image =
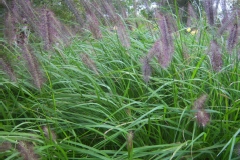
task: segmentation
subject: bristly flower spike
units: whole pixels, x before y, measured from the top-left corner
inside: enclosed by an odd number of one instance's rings
[[[205,7],[206,14],[208,21],[208,22],[212,27],[214,24],[214,13],[213,4],[213,0],[205,0],[204,5],[204,9]]]
[[[142,67],[143,78],[146,83],[148,83],[150,79],[151,73],[151,66],[150,66],[148,57],[145,57],[141,60],[143,64]]]
[[[133,149],[133,141],[134,135],[133,131],[129,131],[127,135],[127,148],[129,152]]]
[[[57,137],[54,131],[53,133],[53,130],[50,130],[52,129],[47,126],[43,126],[42,129],[45,137],[53,141],[56,141],[57,139]]]
[[[219,48],[219,45],[218,45],[216,40],[212,40],[210,44],[210,53],[209,53],[211,60],[213,70],[217,72],[221,70],[222,68],[223,61],[222,59],[222,55],[220,51],[219,50],[220,46]]]
[[[122,46],[127,47],[125,48],[130,48],[130,40],[129,36],[127,32],[127,30],[124,24],[124,23],[120,17],[121,16],[116,15],[117,19],[118,19],[117,22],[117,32],[119,39],[122,44]]]
[[[0,65],[2,68],[8,75],[11,80],[12,81],[16,82],[17,80],[16,76],[10,63],[6,61],[2,58],[0,58]]]
[[[197,122],[200,126],[204,127],[208,124],[210,120],[210,116],[209,113],[208,113],[203,109],[199,110],[197,110],[197,114],[196,112],[195,116],[197,120]]]
[[[171,29],[172,27],[170,23],[169,17],[160,13],[156,12],[156,18],[158,19],[158,23],[160,28],[161,33],[161,37],[159,43],[161,46],[157,47],[160,49],[160,52],[156,55],[160,64],[162,67],[163,68],[167,68],[169,65],[171,61],[174,49],[174,47],[171,33],[172,29]]]
[[[205,94],[203,95],[197,99],[194,103],[194,107],[193,105],[194,109],[198,110],[196,109],[203,109],[204,107],[205,102],[207,99],[207,95]]]
[[[26,142],[20,141],[17,145],[17,149],[20,153],[21,157],[25,160],[37,160],[39,159],[37,155],[36,155],[34,151],[33,146],[32,144]]]
[[[94,61],[85,53],[84,53],[80,55],[81,58],[83,63],[90,69],[93,71],[95,71],[93,72],[97,75],[99,75],[98,70]]]
[[[9,142],[4,142],[0,144],[0,152],[4,152],[12,148],[12,144]]]
[[[210,120],[210,116],[209,113],[206,112],[204,108],[204,104],[207,98],[207,95],[203,94],[205,95],[203,95],[197,99],[194,103],[193,110],[196,110],[195,117],[197,122],[200,126],[204,127],[208,124]]]
[[[235,22],[232,27],[230,33],[229,37],[227,41],[227,48],[230,54],[231,54],[233,49],[236,45],[238,41],[238,24],[239,23]]]
[[[188,6],[188,11],[187,26],[190,27],[191,27],[194,20],[196,21],[197,20],[197,16],[191,3],[189,1]]]
[[[27,63],[29,71],[33,79],[33,81],[35,85],[38,88],[36,89],[41,89],[44,83],[44,80],[43,75],[40,69],[39,63],[38,63],[37,59],[33,53],[31,53],[29,47],[25,44],[24,44],[20,47],[22,48],[23,56]]]
[[[90,2],[84,1],[82,1],[84,7],[86,12],[86,15],[89,26],[89,28],[92,34],[95,39],[100,39],[102,38],[102,34],[100,28],[100,27],[97,16],[95,15],[94,11],[92,11],[91,7],[89,3]]]

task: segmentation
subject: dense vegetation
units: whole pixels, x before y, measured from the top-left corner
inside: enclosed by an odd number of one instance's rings
[[[237,7],[227,12],[226,5],[222,3],[223,19],[216,19],[216,8],[212,0],[206,0],[204,4],[188,4],[186,13],[180,14],[180,9],[175,0],[169,10],[162,7],[152,10],[143,16],[131,11],[125,11],[115,3],[106,0],[96,1],[80,1],[65,0],[65,5],[69,7],[69,12],[63,13],[64,7],[58,5],[47,8],[43,3],[27,0],[12,0],[7,3],[2,1],[5,11],[4,34],[1,39],[0,64],[0,159],[14,160],[19,159],[29,160],[36,159],[115,159],[122,160],[126,159],[139,160],[191,160],[237,160],[240,156],[240,89],[239,44],[238,40],[239,20],[239,11]],[[184,15],[189,18],[184,21]]]

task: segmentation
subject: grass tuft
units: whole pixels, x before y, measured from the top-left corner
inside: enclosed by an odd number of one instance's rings
[[[198,159],[205,160],[227,159],[235,160],[239,158],[239,132],[240,115],[239,104],[240,86],[239,79],[240,71],[237,56],[238,47],[237,43],[231,46],[231,55],[226,44],[229,34],[225,31],[232,23],[220,29],[221,25],[211,21],[207,23],[207,15],[204,10],[200,10],[198,20],[193,17],[197,25],[186,31],[188,27],[173,11],[168,12],[161,9],[154,19],[138,18],[131,16],[124,20],[115,12],[114,3],[105,0],[101,0],[101,5],[94,11],[101,27],[101,39],[95,39],[83,25],[80,35],[75,35],[67,45],[59,46],[54,43],[66,44],[65,32],[60,32],[64,27],[56,17],[52,10],[44,8],[41,12],[38,8],[32,8],[39,22],[37,28],[32,27],[28,21],[18,21],[7,25],[17,25],[15,45],[7,44],[8,39],[1,39],[2,52],[0,62],[3,68],[0,72],[0,159],[86,159],[111,160],[135,159],[178,160]],[[103,21],[110,20],[105,25],[100,23],[98,9],[108,15]],[[125,27],[125,23],[130,26],[136,23],[139,24],[130,31]],[[40,36],[40,31],[38,27],[47,29],[41,32],[47,39]],[[18,78],[16,82],[11,80],[13,75]],[[84,8],[81,2],[74,7],[80,6]],[[88,5],[93,6],[97,0]],[[127,35],[122,35],[122,41],[119,33]],[[13,14],[15,8],[10,11]],[[4,57],[11,61],[5,61]],[[29,79],[34,81],[33,85]],[[114,26],[114,30],[110,30]],[[45,45],[45,49],[41,47]]]

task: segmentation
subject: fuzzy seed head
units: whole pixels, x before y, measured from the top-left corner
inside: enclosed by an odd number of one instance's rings
[[[120,41],[124,47],[129,48],[130,48],[130,41],[129,36],[127,32],[127,30],[121,18],[118,16],[117,31],[118,36]]]
[[[207,98],[207,95],[203,94],[205,95],[203,95],[197,99],[194,103],[193,110],[196,110],[195,117],[197,122],[200,126],[205,127],[210,120],[210,116],[209,113],[206,112],[204,108],[204,104]]]
[[[158,60],[159,64],[160,62],[161,67],[165,69],[166,68],[170,65],[172,59],[173,47],[171,45],[167,46],[164,45],[165,43],[161,38],[160,43],[161,51],[160,51],[158,56],[157,54]]]
[[[129,131],[127,135],[127,147],[128,151],[131,151],[133,148],[133,141],[134,135],[133,131]]]
[[[11,80],[12,81],[16,82],[17,80],[17,78],[10,63],[6,61],[2,58],[0,58],[0,65],[3,70],[3,72],[4,70],[6,74],[7,72],[7,74]]]
[[[42,72],[41,72],[39,64],[36,57],[35,56],[30,50],[29,48],[31,48],[25,44],[21,46],[22,52],[23,52],[23,56],[27,63],[28,69],[30,73],[32,78],[35,85],[38,89],[41,89],[44,83],[44,80]]]
[[[37,155],[36,155],[34,151],[33,146],[32,144],[26,142],[20,141],[17,145],[17,149],[20,153],[21,157],[25,160],[37,160],[39,159]]]
[[[195,117],[196,115],[197,122],[200,126],[205,127],[210,120],[210,116],[209,113],[208,113],[204,110],[203,109],[199,109],[196,114]]]
[[[47,127],[49,126],[43,126],[42,129],[45,136],[46,137],[51,140],[56,141],[57,137],[55,133],[49,128]]]
[[[171,61],[174,49],[174,47],[171,32],[171,25],[170,20],[168,16],[164,15],[161,13],[156,12],[156,18],[158,19],[158,23],[160,28],[161,34],[160,42],[161,46],[160,48],[161,51],[157,54],[158,60],[160,64],[163,68],[167,68],[169,65]]]
[[[100,39],[102,38],[102,34],[99,25],[100,27],[98,20],[96,16],[92,11],[91,13],[87,13],[87,19],[89,22],[89,28],[95,39]]]
[[[204,108],[204,105],[207,99],[207,95],[205,94],[203,95],[197,99],[194,103],[193,109],[194,108],[196,110],[200,110]]]
[[[101,0],[102,5],[107,15],[109,16],[111,21],[115,23],[117,23],[117,16],[116,16],[114,8],[112,4],[106,0]]]
[[[148,83],[151,75],[151,67],[149,63],[149,59],[146,57],[141,60],[143,65],[142,64],[142,68],[143,78],[146,83]]]
[[[208,21],[208,22],[212,27],[214,24],[214,13],[213,4],[213,0],[205,0],[204,6],[206,13]]]
[[[157,56],[161,54],[161,41],[159,38],[153,45],[151,49],[150,49],[148,53],[147,57],[150,61],[154,56]]]
[[[219,50],[220,47],[219,46],[217,43],[217,41],[213,40],[212,39],[210,46],[210,50],[209,54],[210,56],[213,69],[213,70],[217,72],[221,70],[223,64],[222,55],[220,51]]]
[[[66,41],[66,38],[63,36],[67,33],[62,29],[64,28],[62,24],[60,22],[55,16],[53,12],[51,10],[44,8],[46,9],[40,9],[42,10],[38,12],[41,14],[40,18],[40,22],[38,27],[39,29],[39,34],[43,40],[44,42],[44,49],[47,50],[51,49],[53,44],[60,40]]]
[[[0,152],[4,152],[12,148],[12,144],[9,142],[4,142],[0,144]]]
[[[10,45],[16,43],[17,27],[16,29],[17,20],[15,16],[11,12],[7,12],[7,14],[5,20],[5,26],[4,35]]]
[[[227,41],[227,48],[230,54],[231,54],[232,50],[236,45],[238,41],[238,24],[236,23],[234,23],[231,29],[229,37]]]
[[[80,26],[82,26],[84,24],[83,19],[81,15],[76,7],[75,3],[71,0],[67,0],[63,1],[65,2],[70,10],[74,15],[76,18],[76,19]]]
[[[221,27],[218,29],[218,35],[220,35],[221,36],[224,32],[225,30],[229,30],[229,26],[230,28],[232,23],[236,17],[235,13],[234,15],[231,16],[231,18],[226,17],[226,16],[223,18]]]
[[[99,75],[98,70],[95,63],[94,62],[87,54],[84,53],[80,55],[81,58],[83,63],[90,69],[95,72],[95,74]]]

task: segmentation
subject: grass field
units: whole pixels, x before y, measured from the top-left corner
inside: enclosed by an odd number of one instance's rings
[[[11,60],[7,63],[4,59],[0,59],[4,70],[0,70],[0,144],[0,159],[72,159],[106,160],[111,159],[122,160],[126,159],[139,160],[218,160],[238,160],[240,155],[240,82],[239,78],[240,74],[238,55],[239,46],[233,47],[230,53],[226,46],[227,31],[221,38],[214,38],[212,33],[214,29],[205,27],[209,24],[203,15],[198,23],[198,31],[195,35],[187,32],[187,28],[176,19],[177,31],[172,34],[174,50],[170,65],[165,68],[161,67],[156,56],[150,59],[146,70],[143,60],[161,35],[157,23],[142,19],[140,27],[128,31],[131,44],[129,48],[123,46],[118,35],[115,30],[110,31],[107,27],[101,26],[102,39],[94,39],[89,31],[80,37],[76,35],[69,44],[64,46],[60,44],[49,51],[41,49],[42,44],[33,37],[29,42],[29,55],[24,58],[19,48],[7,45],[6,40],[2,38],[1,43],[2,52]],[[216,71],[213,66],[214,61],[208,53],[211,48],[213,37],[217,44],[218,48],[221,52],[222,66]],[[33,65],[26,59],[33,57]],[[8,64],[13,65],[11,70]]]

